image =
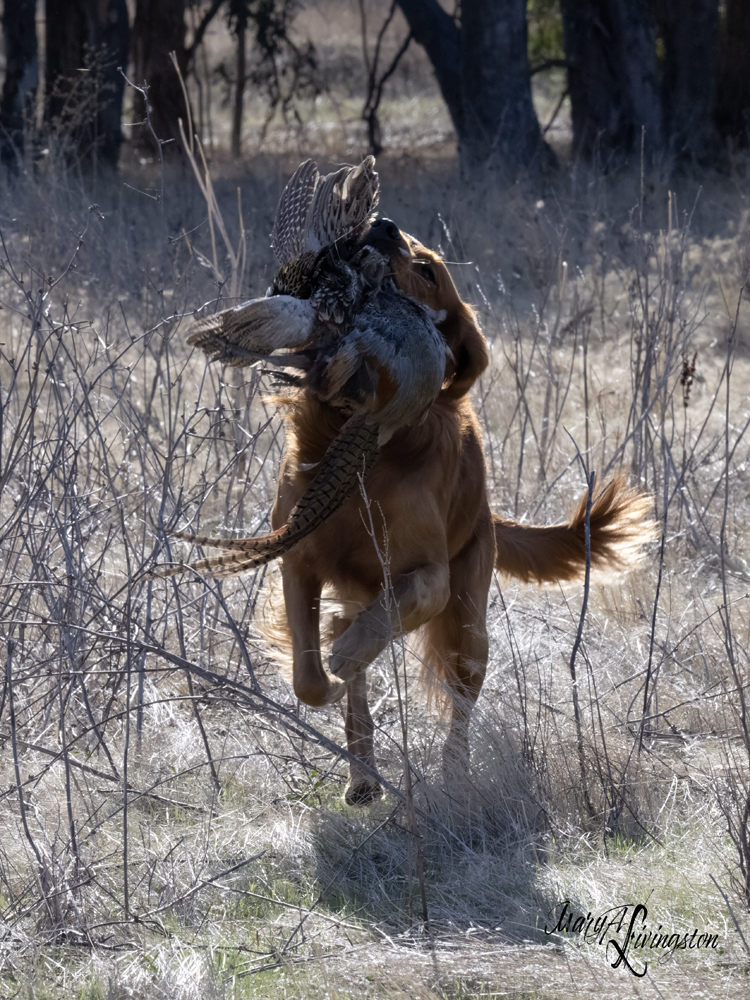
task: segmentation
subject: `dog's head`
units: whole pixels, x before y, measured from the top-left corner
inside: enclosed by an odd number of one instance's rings
[[[442,394],[455,399],[465,395],[488,364],[488,349],[472,308],[462,301],[446,266],[439,255],[425,247],[413,237],[404,233],[389,219],[379,217],[370,226],[362,242],[375,248],[387,256],[390,262],[393,278],[400,290],[438,312],[444,311],[447,315],[437,326],[453,354],[453,359],[446,364],[446,383]]]

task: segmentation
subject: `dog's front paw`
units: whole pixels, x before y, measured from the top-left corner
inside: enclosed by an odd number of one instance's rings
[[[322,708],[340,701],[346,692],[347,688],[346,680],[324,674],[311,679],[303,678],[295,680],[294,688],[296,696],[305,704],[313,708]]]
[[[357,615],[346,630],[334,641],[329,659],[329,668],[331,673],[340,678],[347,681],[360,671],[366,669],[386,647],[391,634],[391,624],[388,608],[380,601],[376,601]]]
[[[334,642],[329,660],[329,670],[335,676],[345,681],[350,680],[356,673],[367,668],[383,650],[387,643],[387,638],[382,634],[383,629],[377,625],[373,628],[373,616],[365,612],[358,616],[347,630]]]
[[[329,677],[329,686],[326,699],[326,704],[333,704],[339,702],[344,696],[348,686],[345,680],[335,677]]]

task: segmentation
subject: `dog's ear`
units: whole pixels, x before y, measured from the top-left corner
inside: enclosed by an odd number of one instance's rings
[[[441,396],[456,399],[464,396],[488,365],[489,359],[487,344],[477,322],[474,311],[461,299],[444,261],[435,253],[407,234],[401,234],[405,244],[390,256],[394,280],[401,290],[437,312],[445,312],[446,318],[436,324],[453,354],[453,360],[446,364],[446,384]]]
[[[459,300],[459,304],[449,311],[447,318],[437,325],[453,354],[454,361],[448,364],[446,371],[446,379],[448,383],[441,393],[445,398],[459,398],[465,395],[488,365],[489,357],[486,341],[478,325],[474,312],[467,304]]]

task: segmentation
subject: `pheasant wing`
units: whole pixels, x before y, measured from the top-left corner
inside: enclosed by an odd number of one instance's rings
[[[321,180],[316,163],[310,159],[300,165],[288,182],[283,191],[277,207],[275,222],[271,237],[271,246],[279,262],[283,266],[302,252],[304,248],[305,225],[316,188]]]
[[[188,344],[201,348],[214,360],[234,366],[247,366],[279,349],[298,349],[306,347],[312,341],[316,320],[315,310],[311,302],[284,295],[252,300],[200,320],[191,326],[187,340]]]
[[[304,250],[318,250],[351,233],[366,221],[377,205],[379,198],[379,178],[375,168],[375,157],[367,156],[359,165],[343,167],[321,179],[316,186],[305,223]]]
[[[355,318],[352,331],[346,338],[346,355],[353,353],[374,373],[377,387],[366,404],[371,418],[380,425],[379,444],[384,444],[397,428],[419,422],[440,393],[445,376],[446,361],[450,355],[450,350],[435,325],[442,317],[415,300],[398,291],[384,289],[373,296]]]

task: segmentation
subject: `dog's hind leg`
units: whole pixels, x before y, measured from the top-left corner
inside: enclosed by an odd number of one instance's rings
[[[468,731],[471,713],[484,681],[488,657],[488,641],[486,625],[487,600],[494,560],[494,542],[489,510],[480,515],[481,519],[470,541],[450,563],[450,597],[444,609],[425,626],[425,671],[430,682],[446,684],[450,695],[450,727],[443,751],[443,771],[448,788],[465,790],[469,763]]]
[[[350,680],[347,690],[346,725],[347,746],[348,750],[367,765],[374,767],[375,763],[373,738],[374,726],[367,701],[366,670],[362,670]],[[382,788],[378,781],[352,762],[350,766],[350,775],[345,794],[345,800],[348,805],[355,806],[369,805],[382,795]]]

